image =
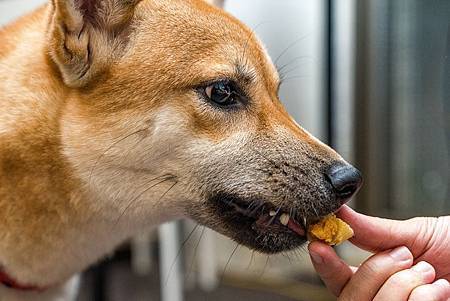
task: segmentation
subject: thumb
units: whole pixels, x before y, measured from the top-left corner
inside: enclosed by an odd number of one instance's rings
[[[312,262],[315,269],[327,287],[335,296],[339,296],[345,286],[353,275],[352,267],[348,266],[336,253],[333,248],[321,242],[314,241],[309,244],[308,247]]]
[[[349,207],[344,205],[337,215],[351,226],[355,233],[354,237],[350,241],[355,245],[370,252],[378,252],[394,248],[400,246],[406,246],[411,249],[414,247],[421,247],[414,244],[417,237],[421,235],[422,223],[416,219],[412,220],[400,221],[367,216],[356,212]]]

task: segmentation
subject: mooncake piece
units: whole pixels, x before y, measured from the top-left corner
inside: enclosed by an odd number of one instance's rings
[[[353,237],[354,233],[351,227],[342,220],[338,218],[333,214],[331,214],[326,217],[317,223],[310,226],[308,231],[309,235],[309,240],[320,240],[330,245],[337,245],[352,237]]]

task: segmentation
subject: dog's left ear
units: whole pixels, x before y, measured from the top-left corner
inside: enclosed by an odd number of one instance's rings
[[[126,44],[129,25],[134,13],[134,9],[140,0],[52,0],[51,4],[53,8],[49,31],[49,51],[52,58],[58,66],[67,85],[73,87],[81,87],[87,84],[107,68],[113,58],[119,54]]]

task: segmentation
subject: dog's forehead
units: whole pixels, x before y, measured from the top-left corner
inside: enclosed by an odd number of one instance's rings
[[[192,71],[191,80],[201,80],[197,76],[205,78],[232,73],[239,69],[249,75],[259,76],[271,88],[275,88],[278,84],[279,79],[277,71],[261,41],[257,38],[253,31],[229,14],[208,4],[202,0],[150,0],[143,2],[138,13],[139,17],[140,49],[151,55],[159,54],[158,62],[164,65],[167,72],[188,68]]]

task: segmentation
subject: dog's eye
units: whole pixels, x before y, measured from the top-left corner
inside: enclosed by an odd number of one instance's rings
[[[219,81],[209,85],[204,88],[204,92],[207,98],[212,102],[221,106],[228,106],[232,105],[237,104],[237,100],[239,96],[233,83],[226,81]]]

